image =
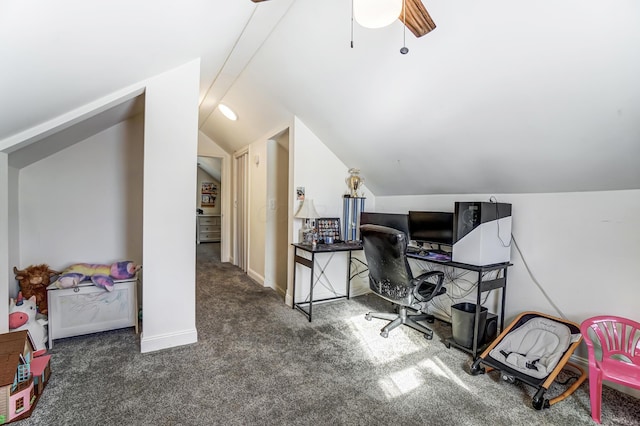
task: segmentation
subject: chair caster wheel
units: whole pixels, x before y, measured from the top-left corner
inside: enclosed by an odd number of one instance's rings
[[[433,338],[433,334],[425,334],[424,336],[426,340],[432,340]]]
[[[365,315],[365,319],[369,321],[373,320],[372,319],[371,315],[372,314],[368,313]]]
[[[379,334],[384,338],[388,338],[388,331],[383,331]]]

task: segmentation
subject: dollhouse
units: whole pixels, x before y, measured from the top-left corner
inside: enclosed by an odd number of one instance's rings
[[[50,355],[44,355],[44,351],[36,351],[28,331],[24,330],[0,334],[0,425],[23,419],[30,416],[50,376]]]

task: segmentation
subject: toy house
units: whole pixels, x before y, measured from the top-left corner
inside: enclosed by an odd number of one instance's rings
[[[44,355],[44,351],[36,351],[28,331],[24,330],[0,334],[0,425],[29,417],[35,406],[50,376],[50,355]]]

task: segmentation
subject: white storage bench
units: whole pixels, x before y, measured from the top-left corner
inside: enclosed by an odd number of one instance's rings
[[[48,303],[48,338],[49,348],[53,348],[53,340],[68,337],[128,327],[134,327],[137,335],[138,327],[137,277],[126,280],[116,280],[113,291],[109,292],[102,288],[96,286],[90,281],[81,282],[76,288],[59,289],[51,284],[47,289]]]

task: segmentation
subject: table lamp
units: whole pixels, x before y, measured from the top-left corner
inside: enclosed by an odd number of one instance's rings
[[[304,226],[300,229],[299,238],[299,242],[303,242],[312,243],[313,229],[310,225],[310,219],[315,219],[320,217],[316,210],[312,199],[305,198],[302,202],[299,208],[294,217],[298,218],[305,219]]]

